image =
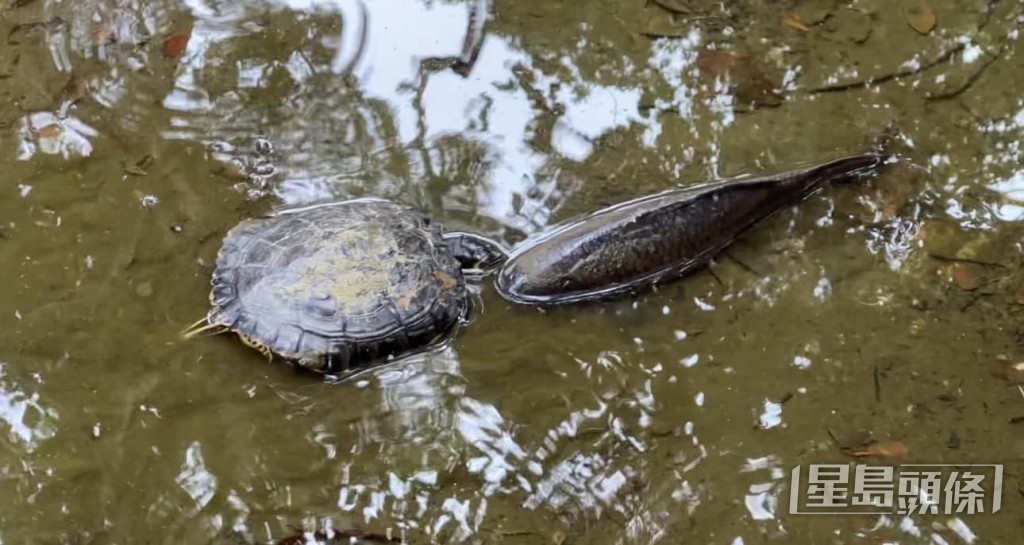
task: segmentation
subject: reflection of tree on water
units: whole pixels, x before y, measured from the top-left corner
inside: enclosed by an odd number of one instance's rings
[[[78,9],[70,10],[60,4],[44,3],[38,11],[28,4],[4,14],[19,22],[6,29],[7,45],[14,58],[10,78],[4,82],[20,99],[17,105],[24,115],[20,132],[20,157],[25,160],[38,152],[67,156],[92,154],[91,140],[101,134],[120,143],[126,130],[135,132],[150,124],[157,113],[151,106],[152,97],[161,95],[165,79],[153,76],[171,66],[159,59],[159,41],[153,38],[169,31],[177,14],[175,6],[158,2],[148,4],[144,9],[130,2],[79,2]],[[117,107],[118,115],[109,115],[108,109]]]
[[[358,421],[359,442],[348,448],[334,436],[327,451],[344,462],[339,477],[337,505],[342,514],[333,518],[335,527],[351,524],[380,531],[388,529],[411,536],[427,534],[442,543],[459,542],[471,537],[522,531],[547,539],[560,531],[563,524],[607,524],[639,542],[663,534],[665,525],[678,517],[675,513],[649,511],[650,497],[660,497],[659,504],[676,495],[685,503],[700,503],[703,493],[674,478],[651,484],[645,454],[652,446],[648,426],[658,409],[648,375],[622,376],[626,366],[616,353],[602,353],[593,363],[579,360],[579,377],[549,386],[551,404],[523,406],[514,403],[505,410],[472,397],[460,376],[451,350],[412,359],[398,367],[380,371],[365,379],[371,388],[382,390],[381,413]],[[691,470],[705,454],[690,429],[693,445],[675,452],[687,459]],[[565,407],[556,393],[589,396],[592,400]],[[533,429],[508,418],[527,409]],[[559,521],[524,514],[531,512],[556,514]],[[599,397],[591,389],[607,391]],[[381,473],[381,462],[389,469]]]
[[[623,117],[610,119],[603,107],[621,98],[636,99],[634,91],[590,86],[588,98],[565,93],[567,133],[539,134],[533,120],[554,99],[534,92],[557,83],[532,66],[532,60],[508,41],[497,38],[484,45],[476,68],[469,79],[445,70],[430,73],[415,90],[419,108],[408,91],[338,72],[333,61],[341,52],[336,42],[323,39],[346,31],[337,24],[338,13],[273,12],[283,37],[265,44],[236,24],[231,33],[201,20],[195,24],[188,63],[179,73],[176,90],[164,103],[178,113],[167,135],[204,141],[218,140],[260,153],[240,154],[251,163],[247,175],[265,176],[266,186],[287,201],[317,200],[363,194],[426,202],[433,208],[469,215],[482,213],[533,231],[547,224],[549,211],[573,191],[559,176],[565,157],[583,161],[594,150],[587,140],[631,121],[635,105],[623,99]],[[336,472],[337,508],[356,522],[425,533],[457,541],[492,527],[502,514],[526,507],[556,512],[573,521],[615,515],[648,518],[632,487],[645,474],[634,430],[640,389],[615,400],[595,400],[581,408],[545,407],[553,426],[540,436],[524,437],[520,432],[519,414],[467,396],[453,354],[447,352],[416,359],[375,375],[369,386],[382,392],[381,403],[357,422],[358,441],[350,443],[321,423],[310,431],[330,461],[325,472]],[[505,88],[510,60],[533,77],[516,79]],[[246,141],[258,135],[267,138],[274,151]],[[581,426],[601,428],[597,438],[580,436]],[[584,139],[570,140],[576,124],[583,125]],[[223,145],[224,158],[240,153]],[[543,139],[556,140],[551,146],[537,146]],[[417,82],[405,72],[397,80]],[[394,3],[415,11],[412,2]],[[423,369],[424,361],[443,369]],[[388,69],[378,62],[369,68]],[[294,33],[296,25],[309,31]]]
[[[405,155],[394,139],[394,119],[386,102],[364,96],[350,70],[360,61],[358,55],[338,67],[340,35],[365,32],[358,17],[341,20],[338,13],[327,11],[304,12],[263,7],[262,14],[247,13],[244,18],[258,25],[259,31],[247,31],[248,24],[225,32],[223,24],[198,19],[192,33],[196,54],[179,74],[175,91],[164,101],[167,107],[178,112],[166,136],[217,143],[222,158],[233,158],[235,168],[259,190],[270,190],[288,202],[342,198],[365,192],[384,197],[395,195],[405,188],[399,174],[407,169]],[[253,150],[256,135],[267,137],[275,149],[272,164],[242,150]],[[275,33],[266,32],[272,16]]]
[[[220,148],[252,149],[246,138],[260,135],[272,142],[276,151],[272,162],[237,151],[222,155],[236,161],[234,178],[251,180],[256,191],[271,191],[289,203],[370,194],[444,206],[448,200],[464,215],[471,206],[486,219],[532,232],[543,226],[570,186],[555,179],[567,157],[577,162],[593,151],[590,141],[610,128],[631,122],[635,92],[593,87],[590,96],[567,97],[565,120],[553,133],[533,121],[547,105],[538,103],[535,92],[509,81],[511,65],[543,78],[526,78],[541,88],[557,83],[551,76],[544,76],[512,40],[492,35],[482,38],[487,2],[424,3],[411,0],[394,0],[366,5],[367,44],[359,44],[361,12],[348,4],[311,8],[305,6],[248,8],[244,16],[213,17],[198,7],[187,62],[178,74],[177,89],[164,103],[178,113],[166,135],[207,141],[223,139]],[[264,18],[275,16],[275,34],[268,40]],[[607,106],[618,101],[624,110],[609,117]],[[580,73],[571,71],[565,77],[576,80]],[[464,154],[458,162],[449,161],[453,154]],[[585,120],[582,132],[572,127]]]

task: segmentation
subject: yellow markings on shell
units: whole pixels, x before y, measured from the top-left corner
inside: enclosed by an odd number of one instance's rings
[[[396,300],[396,304],[400,310],[404,311],[408,310],[416,294],[416,290],[411,290],[404,295]]]
[[[455,287],[458,283],[455,278],[446,273],[442,271],[435,271],[434,276],[440,283],[442,289],[446,290]]]
[[[347,302],[360,302],[368,300],[377,294],[386,293],[407,309],[411,304],[414,293],[407,293],[395,298],[392,291],[396,287],[388,272],[394,267],[400,267],[415,261],[401,252],[392,252],[398,245],[394,237],[386,233],[342,231],[338,233],[329,233],[330,237],[336,237],[338,246],[361,244],[369,244],[373,247],[381,249],[378,256],[360,260],[360,266],[355,266],[349,258],[340,253],[315,255],[304,260],[296,272],[297,276],[292,280],[277,282],[276,291],[288,300],[295,301],[328,298],[342,306]]]
[[[306,300],[310,298],[328,296],[338,301],[357,300],[385,289],[391,284],[385,268],[379,264],[369,265],[361,269],[353,268],[351,263],[344,257],[339,255],[332,255],[306,261],[298,271],[298,277],[292,282],[280,286],[280,292],[294,300]]]

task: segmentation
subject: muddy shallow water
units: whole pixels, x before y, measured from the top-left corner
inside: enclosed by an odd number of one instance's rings
[[[366,2],[7,1],[0,17],[0,250],[0,474],[2,543],[263,543],[326,526],[401,536],[411,543],[1016,543],[1021,529],[1024,392],[1020,223],[1024,216],[1021,4],[1007,0],[881,2],[550,2],[386,0]],[[714,177],[784,170],[864,149],[889,125],[898,128],[900,162],[869,182],[831,187],[758,227],[707,270],[653,292],[602,304],[543,311],[507,304],[485,283],[479,287],[484,310],[446,346],[337,384],[272,363],[227,335],[181,343],[178,332],[206,312],[211,264],[227,228],[275,207],[359,196],[386,197],[421,206],[450,225],[514,243],[562,219],[621,199]],[[995,514],[801,515],[790,512],[791,472],[796,465],[854,463],[1004,464],[1002,508]],[[853,458],[867,433],[876,440],[874,457]]]

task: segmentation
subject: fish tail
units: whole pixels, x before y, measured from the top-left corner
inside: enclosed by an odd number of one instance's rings
[[[894,121],[889,121],[879,135],[875,137],[871,143],[870,148],[874,153],[885,156],[887,160],[895,158],[895,153],[891,151],[900,135],[900,131]]]
[[[861,175],[873,173],[879,167],[896,159],[896,155],[892,150],[899,136],[900,132],[893,122],[889,122],[879,135],[873,138],[867,151],[861,154],[840,158],[813,168],[815,178],[823,181],[838,180],[844,181],[856,178]]]
[[[840,158],[813,168],[813,178],[825,182],[836,180],[846,180],[854,178],[860,175],[872,173],[880,166],[889,161],[892,156],[888,154],[873,151],[862,154]]]

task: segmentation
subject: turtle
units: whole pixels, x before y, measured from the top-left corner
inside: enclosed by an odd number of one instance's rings
[[[205,331],[236,333],[244,342],[273,360],[275,356],[316,372],[337,375],[364,369],[375,363],[425,349],[444,341],[469,317],[472,305],[468,281],[488,275],[502,263],[508,253],[500,243],[474,233],[444,231],[441,224],[411,205],[375,198],[362,198],[281,210],[262,218],[244,220],[227,233],[219,250],[211,280],[210,309],[205,317],[184,330],[187,339]]]

